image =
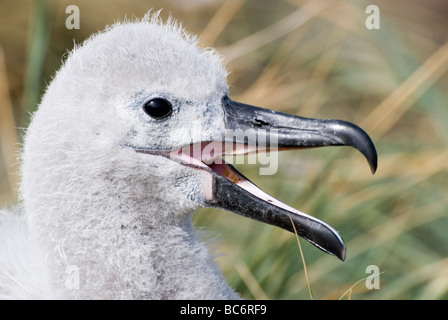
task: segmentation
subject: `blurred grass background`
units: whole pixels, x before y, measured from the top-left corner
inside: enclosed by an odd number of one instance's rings
[[[240,170],[260,187],[283,202],[326,221],[338,229],[346,242],[348,254],[344,264],[301,240],[315,299],[348,299],[347,290],[366,275],[366,266],[377,265],[380,271],[380,290],[368,290],[362,280],[352,288],[350,299],[448,299],[448,74],[448,4],[442,0],[370,0],[242,0],[98,1],[0,0],[0,206],[16,202],[19,177],[16,156],[23,131],[45,88],[67,51],[90,35],[119,19],[143,16],[147,10],[164,8],[164,16],[171,12],[188,31],[200,35],[202,45],[217,47],[227,63],[231,98],[235,100],[308,117],[344,119],[358,124],[370,134],[378,149],[380,166],[374,177],[360,154],[348,148],[328,148],[279,153],[279,171],[273,176],[260,176],[255,165],[238,166]],[[216,247],[219,262],[230,284],[247,299],[310,299],[295,237],[288,232],[255,222],[221,210],[201,209],[194,217],[197,227],[206,230],[212,237],[219,234]],[[78,5],[81,15],[80,30],[67,30],[65,8],[71,4]],[[366,7],[375,3],[380,9],[380,30],[365,29]]]

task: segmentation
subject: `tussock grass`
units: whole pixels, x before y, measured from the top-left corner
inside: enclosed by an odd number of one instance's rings
[[[373,177],[361,154],[347,148],[328,148],[279,153],[279,171],[273,176],[258,176],[258,166],[250,165],[237,166],[257,185],[283,202],[322,219],[333,225],[345,239],[348,251],[345,263],[321,252],[304,241],[301,242],[314,299],[448,299],[448,196],[448,125],[448,56],[447,15],[443,1],[376,1],[381,11],[381,29],[371,31],[364,28],[365,10],[371,1],[345,0],[323,1],[287,0],[274,2],[265,0],[219,1],[191,8],[179,5],[174,1],[154,1],[154,9],[164,7],[183,23],[189,31],[199,34],[203,45],[217,47],[228,65],[231,96],[235,100],[309,117],[338,118],[357,123],[370,134],[379,151],[379,170]],[[18,59],[26,51],[26,41],[10,32],[0,32],[0,39],[5,53],[6,71],[0,71],[0,128],[1,132],[0,203],[14,201],[14,176],[8,175],[17,147],[14,128],[21,125],[32,105],[26,103],[40,96],[45,83],[60,64],[62,54],[72,46],[72,39],[79,41],[120,17],[142,16],[149,6],[139,1],[121,3],[78,1],[82,16],[80,31],[66,31],[64,27],[66,1],[42,1],[33,6],[24,1],[19,1],[25,8],[21,11],[35,13],[34,19],[51,32],[49,39],[37,29],[30,28],[31,43],[35,42],[36,57]],[[299,249],[293,234],[219,210],[203,209],[194,218],[197,224],[222,235],[218,260],[229,282],[246,298],[267,299],[309,299],[309,291]],[[363,282],[366,266],[376,264],[381,271],[381,290],[367,290]],[[0,3],[0,15],[16,16],[16,20],[1,16],[0,21],[9,21],[9,30],[29,22],[31,15],[16,14],[6,3]],[[24,86],[33,82],[31,91]]]

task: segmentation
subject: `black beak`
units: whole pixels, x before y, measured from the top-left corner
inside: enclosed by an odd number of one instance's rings
[[[234,135],[230,138],[226,137],[225,142],[248,145],[255,144],[256,148],[272,150],[276,148],[283,149],[308,148],[326,146],[351,146],[360,151],[366,158],[373,174],[377,167],[377,155],[374,145],[368,135],[356,125],[345,121],[337,120],[323,120],[304,118],[235,102],[226,97],[223,102],[226,129],[243,131],[244,135]],[[213,194],[212,199],[207,200],[207,205],[222,208],[250,218],[294,232],[322,250],[344,260],[346,255],[346,248],[342,239],[334,228],[322,221],[288,206],[269,196],[258,188],[228,163],[214,164],[209,166],[213,171]],[[256,139],[246,138],[252,136]]]
[[[357,126],[349,122],[340,120],[326,120],[305,118],[261,108],[236,102],[228,98],[223,98],[223,107],[225,112],[226,128],[234,130],[238,129],[248,133],[248,135],[258,136],[259,129],[270,130],[269,139],[265,139],[269,148],[269,142],[277,141],[277,147],[280,149],[323,147],[321,146],[349,146],[353,147],[362,153],[366,158],[370,166],[372,173],[375,173],[377,166],[377,153],[374,145],[367,133]],[[234,141],[237,142],[244,143],[244,141]]]

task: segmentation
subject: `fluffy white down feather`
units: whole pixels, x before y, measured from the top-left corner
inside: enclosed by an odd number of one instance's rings
[[[232,299],[240,297],[226,283],[206,244],[199,241],[191,223],[191,215],[202,204],[199,198],[205,174],[161,157],[136,153],[129,145],[136,147],[171,147],[212,138],[223,129],[223,116],[219,108],[222,97],[227,94],[226,71],[219,56],[212,50],[198,48],[195,38],[189,35],[174,21],[163,22],[157,13],[147,15],[141,20],[118,23],[91,37],[71,52],[49,86],[27,132],[22,153],[22,179],[18,209],[0,211],[0,299],[27,299]],[[141,103],[154,96],[169,97],[176,104],[170,122],[160,123],[148,120],[141,109]],[[199,122],[203,130],[192,135],[188,127]]]

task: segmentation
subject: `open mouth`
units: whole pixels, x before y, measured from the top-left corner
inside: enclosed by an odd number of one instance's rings
[[[277,226],[292,232],[297,232],[301,236],[325,252],[338,256],[341,260],[345,260],[346,250],[345,245],[341,237],[331,226],[320,220],[287,205],[273,197],[263,191],[242,174],[232,165],[226,162],[223,157],[228,156],[241,156],[255,153],[277,151],[267,147],[251,146],[247,144],[209,141],[193,144],[183,148],[170,151],[154,151],[136,148],[136,152],[163,156],[184,165],[209,172],[213,174],[212,199],[205,200],[210,206],[226,209],[250,218]],[[312,226],[313,230],[318,228],[320,237],[316,238],[308,226]],[[261,204],[263,208],[255,209]],[[294,221],[295,227],[291,222]]]
[[[263,191],[222,158],[226,156],[251,155],[255,153],[328,146],[351,146],[360,151],[366,157],[373,174],[377,167],[377,154],[374,146],[368,135],[360,128],[349,122],[338,120],[324,120],[304,118],[235,102],[226,97],[222,100],[225,117],[225,129],[239,130],[254,138],[252,139],[237,137],[226,137],[221,141],[203,141],[181,148],[168,151],[154,151],[143,149],[136,149],[137,152],[164,156],[181,164],[211,173],[212,179],[211,192],[204,199],[206,206],[221,208],[258,221],[279,227],[299,235],[323,251],[344,260],[346,256],[346,247],[341,237],[335,229],[328,224],[316,218],[291,207],[274,198]]]

